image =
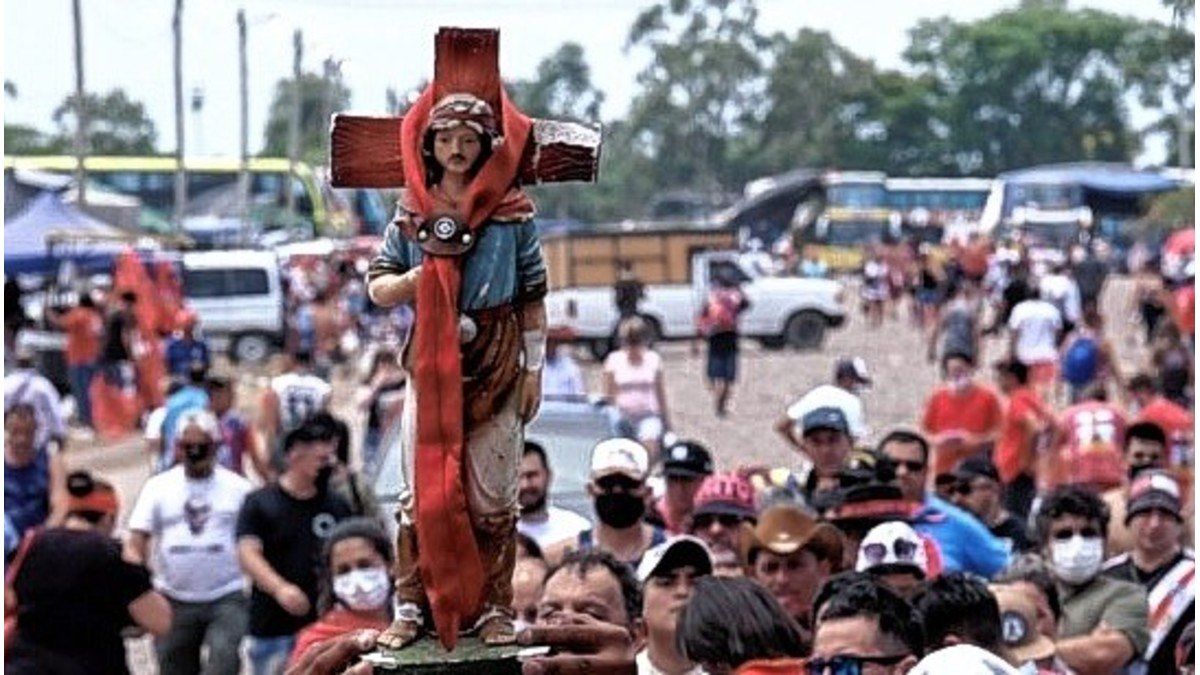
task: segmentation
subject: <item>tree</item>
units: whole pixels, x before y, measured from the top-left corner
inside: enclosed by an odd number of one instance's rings
[[[511,83],[508,89],[514,100],[525,113],[534,117],[565,119],[595,123],[599,121],[604,95],[592,85],[590,68],[586,62],[582,47],[576,43],[569,42],[563,44],[552,54],[540,61],[535,79],[531,81],[521,80]]]
[[[300,160],[315,164],[323,164],[327,161],[329,125],[328,113],[341,111],[349,107],[350,91],[343,81],[340,71],[332,69],[327,77],[314,73],[303,73],[300,80],[301,102],[300,147]],[[288,153],[288,127],[290,113],[292,78],[284,78],[277,82],[266,125],[263,155],[285,157]]]
[[[923,21],[910,31],[910,45],[904,55],[920,76],[929,78],[940,99],[936,112],[939,123],[945,126],[947,147],[953,148],[953,167],[960,173],[990,175],[1009,169],[1047,162],[1089,160],[1129,161],[1139,146],[1139,134],[1129,126],[1126,95],[1151,89],[1154,77],[1161,77],[1160,62],[1145,45],[1161,46],[1168,36],[1169,27],[1095,10],[1070,11],[1061,0],[1025,1],[1019,8],[966,24],[945,18]]]
[[[47,134],[29,125],[17,124],[4,124],[4,146],[6,154],[15,155],[43,155],[62,154],[68,151],[69,145],[63,143],[61,139]]]
[[[645,160],[649,174],[638,177],[660,187],[687,187],[710,193],[736,191],[749,176],[738,146],[744,134],[758,123],[764,86],[764,65],[760,56],[769,41],[756,30],[758,14],[753,0],[665,0],[640,13],[630,31],[626,47],[648,50],[651,62],[636,78],[642,90],[632,102],[627,128],[614,139],[630,144],[613,148],[617,153],[634,155],[638,164]]]
[[[156,153],[157,132],[142,103],[129,98],[123,90],[118,88],[104,94],[88,93],[84,95],[83,104],[88,121],[87,150],[89,154],[102,155],[150,155]],[[69,147],[74,134],[76,112],[79,108],[76,96],[72,93],[53,112],[52,119],[58,130],[55,143],[61,142],[63,148]]]

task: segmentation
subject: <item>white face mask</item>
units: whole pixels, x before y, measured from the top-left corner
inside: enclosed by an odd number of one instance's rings
[[[1051,545],[1051,561],[1055,572],[1059,579],[1068,584],[1077,585],[1089,581],[1098,573],[1103,557],[1103,540],[1099,537],[1091,537],[1085,538],[1077,534],[1068,540],[1054,540]]]
[[[375,567],[363,569],[358,569],[333,577],[333,591],[338,600],[351,609],[357,611],[372,611],[383,607],[388,600],[391,585],[386,568]]]

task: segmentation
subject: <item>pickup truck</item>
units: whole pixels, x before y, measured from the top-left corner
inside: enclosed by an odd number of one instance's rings
[[[639,313],[649,324],[655,340],[684,340],[698,337],[697,316],[706,300],[711,282],[718,274],[729,274],[738,280],[751,306],[738,317],[741,336],[757,339],[767,348],[820,349],[827,329],[843,325],[847,312],[844,305],[846,297],[842,284],[834,280],[769,276],[737,251],[705,251],[692,256],[690,284],[649,284],[645,286],[645,296],[639,305]],[[549,325],[568,329],[576,343],[585,344],[597,359],[602,359],[612,349],[619,319],[611,286],[560,287],[549,292],[546,301]]]

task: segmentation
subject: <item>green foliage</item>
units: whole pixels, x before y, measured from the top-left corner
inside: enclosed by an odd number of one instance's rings
[[[328,78],[315,73],[302,73],[300,80],[301,101],[299,159],[315,165],[327,164],[329,129],[329,115],[348,108],[350,99],[350,92],[337,70],[333,70]],[[277,82],[266,125],[263,152],[264,156],[287,157],[293,83],[293,78],[284,78]]]
[[[1139,222],[1139,228],[1144,232],[1159,232],[1164,233],[1187,227],[1195,227],[1195,187],[1187,188],[1158,195],[1150,203],[1146,214]]]
[[[15,124],[4,124],[4,146],[6,154],[17,155],[45,155],[62,154],[68,151],[70,145],[65,145],[62,139],[48,135],[29,125]]]
[[[563,43],[553,54],[542,60],[538,67],[536,79],[530,81],[520,80],[510,84],[508,90],[513,99],[524,112],[533,117],[563,119],[599,123],[600,109],[605,95],[592,85],[590,69],[586,62],[582,47],[576,43]]]
[[[156,153],[157,132],[142,103],[129,98],[123,90],[118,88],[104,94],[84,93],[82,109],[87,117],[88,143],[88,153],[98,155],[152,155]],[[49,141],[52,147],[72,148],[79,102],[73,93],[65,99],[53,112],[52,119],[58,130],[57,136]],[[10,152],[6,143],[6,152]]]

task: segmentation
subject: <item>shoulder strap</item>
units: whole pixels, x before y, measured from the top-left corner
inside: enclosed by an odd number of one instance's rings
[[[15,580],[21,568],[25,558],[34,540],[41,530],[40,526],[28,529],[23,536],[13,560],[5,574],[5,586],[11,587]]]
[[[1194,581],[1196,566],[1194,559],[1185,556],[1177,562],[1163,578],[1149,590],[1148,596],[1150,641],[1144,654],[1147,659],[1151,658],[1160,647],[1164,646],[1165,639],[1175,624],[1182,619],[1187,608],[1191,606],[1195,599]]]

